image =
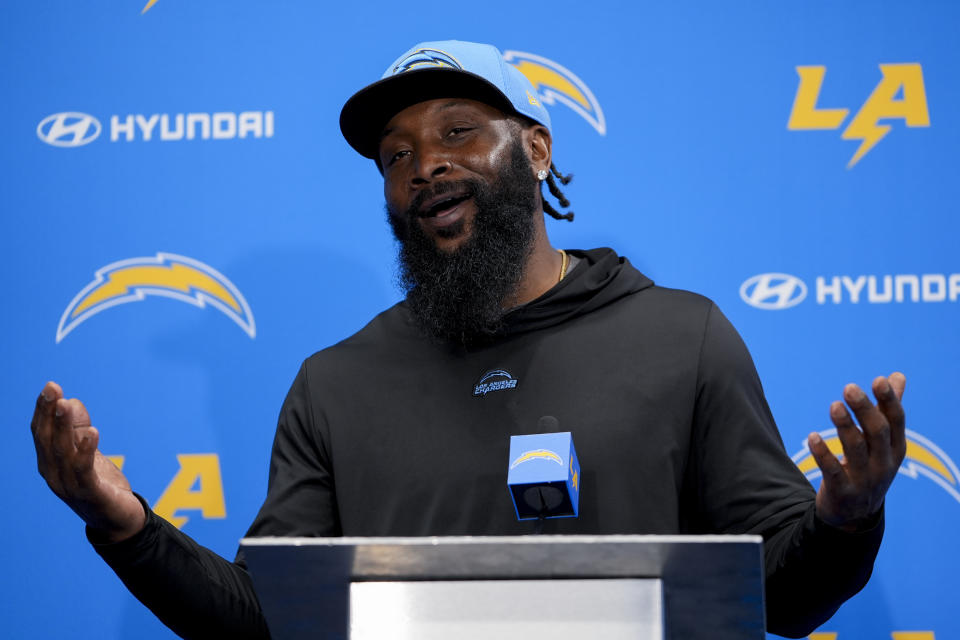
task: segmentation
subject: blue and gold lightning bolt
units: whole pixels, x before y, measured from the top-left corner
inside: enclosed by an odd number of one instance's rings
[[[882,78],[854,118],[843,132],[841,138],[845,140],[860,140],[860,145],[848,163],[847,168],[851,168],[892,130],[891,124],[879,124],[880,119],[903,119],[908,127],[930,127],[930,120],[921,66],[915,63],[907,64],[880,64]],[[897,98],[898,94],[902,94],[902,98]]]
[[[601,135],[606,135],[605,117],[599,103],[587,85],[570,70],[551,60],[535,54],[511,50],[503,53],[504,60],[515,67],[524,74],[538,92],[540,100],[547,105],[553,105],[558,101],[565,105],[580,115]]]
[[[147,296],[159,296],[176,299],[201,308],[209,304],[220,310],[237,324],[253,339],[256,334],[254,318],[248,303],[235,285],[222,274],[208,265],[188,257],[166,253],[159,253],[154,257],[138,257],[112,263],[98,270],[94,278],[71,302],[64,311],[57,329],[56,340],[57,344],[82,322],[108,308],[129,302],[141,301]]]
[[[929,439],[914,431],[906,430],[907,445],[905,458],[898,472],[914,479],[923,476],[931,480],[942,488],[960,503],[960,472],[956,465],[944,451]],[[792,457],[793,461],[809,480],[813,480],[821,476],[821,472],[808,448],[805,446]],[[843,448],[835,428],[819,433],[830,451],[840,459],[843,454]]]
[[[541,459],[552,460],[562,467],[563,465],[562,458],[556,453],[552,451],[544,449],[538,449],[525,452],[516,458],[510,466],[510,470],[529,460]]]

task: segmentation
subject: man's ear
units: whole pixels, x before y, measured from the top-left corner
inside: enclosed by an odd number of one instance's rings
[[[545,170],[549,172],[552,161],[552,139],[549,130],[541,124],[535,124],[524,130],[525,145],[530,156],[531,162],[535,171]]]

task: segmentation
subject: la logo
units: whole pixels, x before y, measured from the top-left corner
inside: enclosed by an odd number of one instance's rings
[[[907,127],[928,127],[930,122],[921,66],[917,63],[879,64],[882,78],[842,133],[842,140],[861,140],[860,145],[846,166],[850,169],[892,129],[891,125],[877,123],[882,119],[903,119]],[[799,83],[788,123],[788,130],[832,130],[840,128],[849,113],[849,108],[819,108],[817,104],[826,71],[825,66],[796,66],[799,77]]]
[[[176,454],[180,468],[153,507],[153,511],[178,528],[182,528],[189,519],[180,510],[199,510],[203,518],[226,518],[226,513],[223,488],[218,454]],[[106,456],[121,470],[124,465],[126,456],[120,455]]]

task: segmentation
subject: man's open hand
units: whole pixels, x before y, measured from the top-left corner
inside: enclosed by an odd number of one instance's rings
[[[131,491],[128,481],[118,468],[97,449],[99,437],[98,431],[90,423],[90,419],[83,404],[78,399],[64,399],[61,388],[55,383],[49,381],[38,398],[31,426],[37,453],[38,469],[52,490],[91,527],[99,538],[106,542],[115,542],[132,536],[142,528],[145,522],[145,513],[141,504]]]
[[[877,402],[876,406],[857,385],[849,384],[844,388],[843,396],[860,426],[859,430],[843,402],[835,401],[830,405],[830,415],[843,448],[843,461],[838,460],[818,434],[812,433],[808,438],[808,446],[822,473],[822,482],[816,498],[816,512],[821,519],[830,525],[850,531],[855,531],[879,511],[883,504],[885,493],[893,480],[905,456],[906,446],[904,413],[900,402],[905,388],[905,376],[897,372],[887,378],[880,376],[873,381],[872,390]]]

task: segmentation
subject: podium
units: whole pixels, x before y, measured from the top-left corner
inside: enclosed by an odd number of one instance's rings
[[[244,538],[241,543],[261,606],[275,640],[373,640],[583,639],[694,640],[764,640],[765,630],[761,536],[672,536],[616,535],[604,536],[433,537],[401,538]]]

